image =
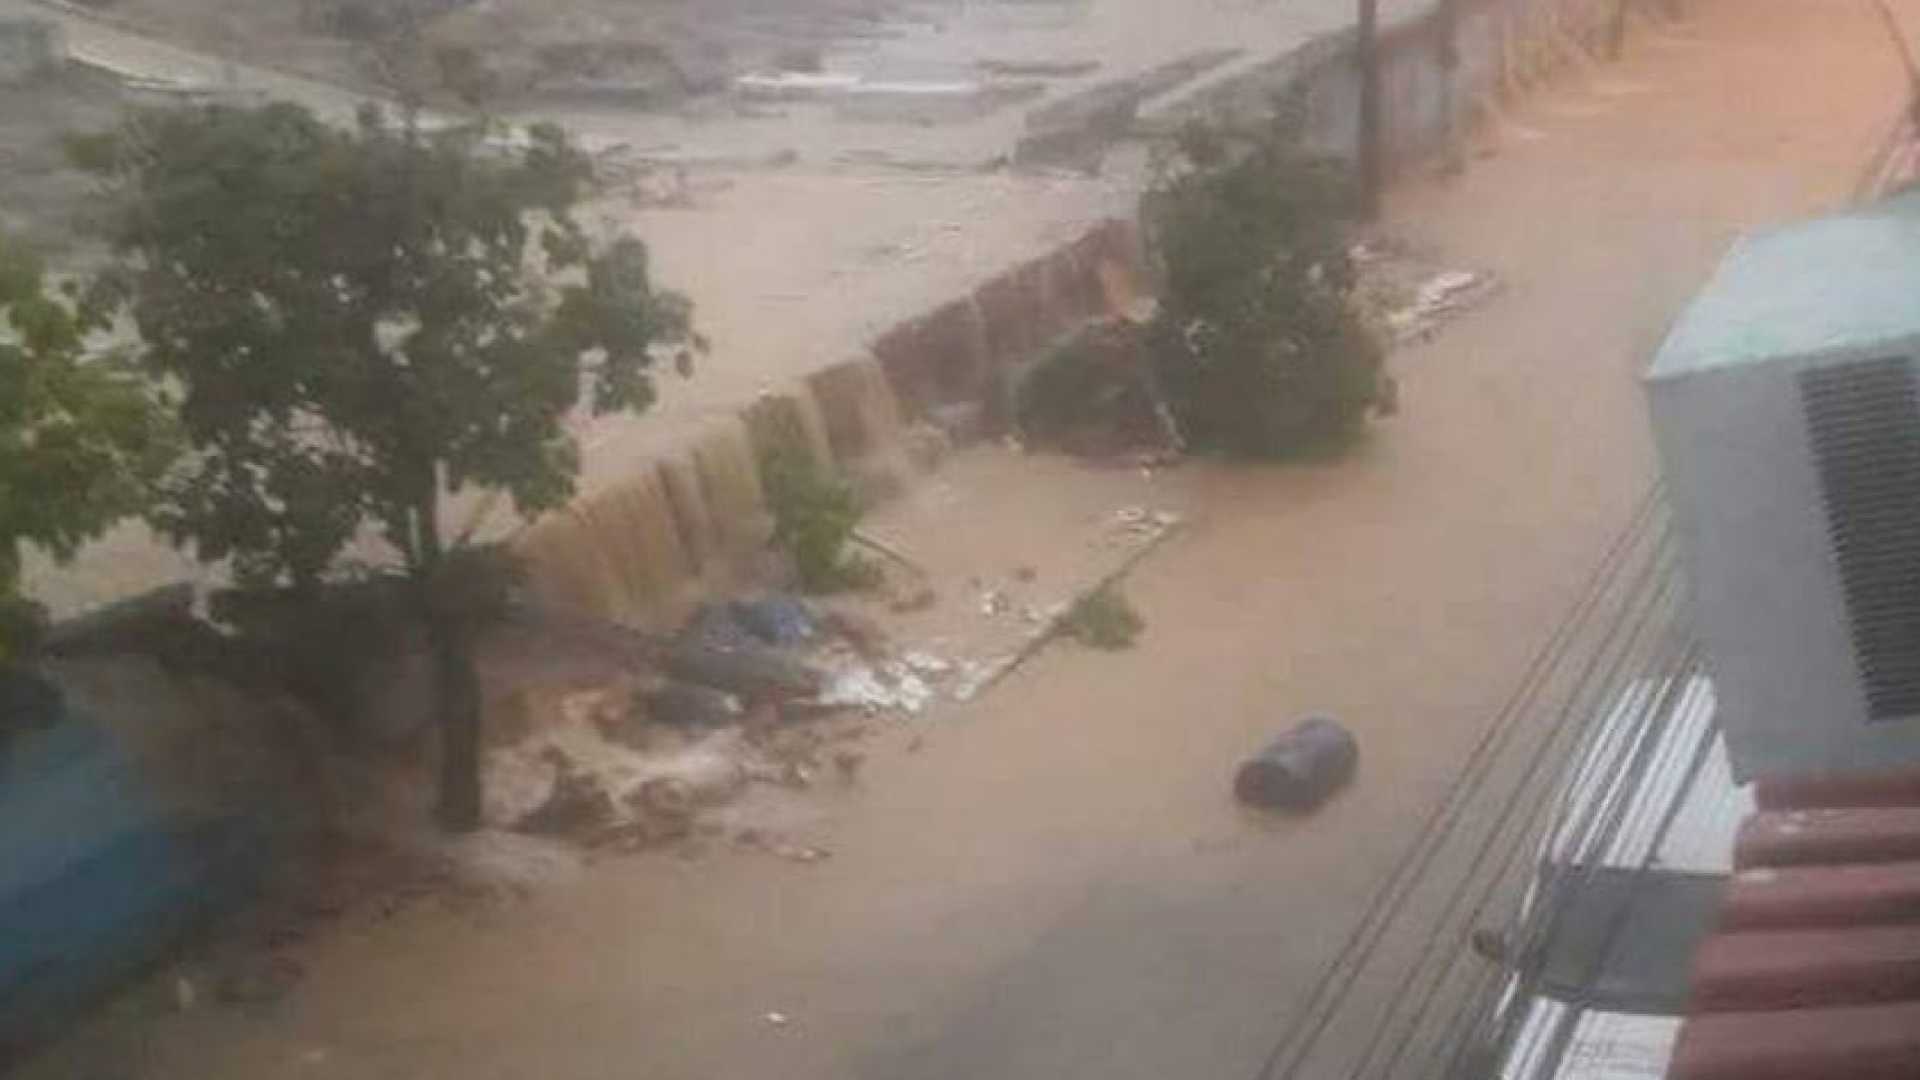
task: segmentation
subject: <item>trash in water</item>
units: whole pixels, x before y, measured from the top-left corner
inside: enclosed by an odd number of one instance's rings
[[[564,753],[555,748],[549,748],[544,758],[556,772],[554,782],[547,799],[512,826],[517,830],[538,835],[552,835],[577,832],[607,824],[618,815],[613,799],[597,777],[578,769]]]
[[[1008,654],[981,660],[964,660],[960,662],[957,676],[949,692],[953,700],[960,703],[969,702],[1010,668],[1015,661],[1017,654]]]
[[[932,687],[904,661],[889,661],[878,665],[861,663],[845,666],[829,676],[826,689],[816,699],[819,704],[860,709],[868,714],[897,710],[914,716],[923,711],[935,696]]]
[[[813,863],[823,861],[830,857],[831,853],[821,848],[805,845],[777,844],[768,849],[773,854],[786,860],[804,863]]]
[[[913,671],[924,676],[940,676],[951,672],[954,667],[952,662],[921,650],[911,650],[901,656],[900,661]]]
[[[1151,542],[1181,523],[1182,517],[1178,513],[1164,510],[1153,510],[1140,506],[1127,506],[1111,513],[1100,540],[1108,546],[1133,546]]]
[[[684,643],[695,643],[719,650],[735,650],[755,647],[760,644],[755,635],[738,616],[732,604],[703,603],[695,611],[677,635],[677,641]]]
[[[781,647],[800,646],[815,639],[820,634],[820,622],[806,605],[797,598],[781,594],[774,594],[759,599],[733,601],[728,606],[734,620],[749,633],[766,644]]]
[[[1423,339],[1431,335],[1444,317],[1466,310],[1492,296],[1499,289],[1499,280],[1495,275],[1485,272],[1452,270],[1438,273],[1424,280],[1415,291],[1413,301],[1405,307],[1387,313],[1386,321],[1396,344]]]
[[[645,704],[649,718],[655,722],[683,729],[708,729],[728,725],[740,719],[744,712],[741,702],[735,695],[709,687],[674,681],[669,681],[645,696]]]
[[[804,663],[756,641],[737,648],[719,647],[695,640],[682,640],[670,650],[666,661],[669,674],[683,681],[726,691],[752,700],[780,700],[806,697],[816,692],[821,684],[821,674]]]
[[[922,586],[893,600],[889,605],[889,609],[896,614],[907,614],[931,609],[937,602],[937,593],[930,587]]]

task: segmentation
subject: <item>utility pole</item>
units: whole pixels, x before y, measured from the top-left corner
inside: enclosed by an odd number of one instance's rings
[[[1379,211],[1382,180],[1379,86],[1379,60],[1377,46],[1377,0],[1358,0],[1356,59],[1360,81],[1358,111],[1357,171],[1360,189],[1360,212],[1365,219],[1372,220]]]

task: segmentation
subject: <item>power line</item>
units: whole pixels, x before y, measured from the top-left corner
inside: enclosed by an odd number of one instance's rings
[[[1611,542],[1577,600],[1532,659],[1513,692],[1484,731],[1448,789],[1437,813],[1427,819],[1371,898],[1363,914],[1315,984],[1304,1009],[1299,1010],[1264,1059],[1257,1075],[1261,1080],[1294,1076],[1347,998],[1359,976],[1440,849],[1457,828],[1467,805],[1485,784],[1494,764],[1518,733],[1525,706],[1541,691],[1585,625],[1611,590],[1631,554],[1652,528],[1662,506],[1657,484],[1640,501],[1626,527]]]
[[[1612,624],[1601,650],[1587,660],[1576,682],[1577,689],[1562,710],[1554,727],[1527,762],[1523,773],[1501,806],[1498,817],[1475,852],[1467,872],[1450,895],[1433,933],[1428,935],[1412,974],[1394,999],[1387,1016],[1394,1016],[1419,982],[1423,971],[1431,971],[1411,1019],[1406,1022],[1391,1057],[1378,1075],[1388,1074],[1404,1055],[1438,997],[1435,992],[1446,977],[1453,958],[1465,948],[1466,938],[1462,934],[1444,959],[1438,950],[1445,935],[1439,932],[1451,924],[1481,870],[1521,804],[1522,797],[1548,759],[1549,751],[1558,741],[1584,692],[1625,622]],[[1645,609],[1634,616],[1633,629],[1613,656],[1602,686],[1616,686],[1640,633],[1649,625],[1669,583],[1660,574],[1666,549],[1663,538],[1629,593],[1637,598],[1643,589],[1653,584]],[[1507,845],[1505,855],[1479,893],[1468,919],[1469,924],[1483,911],[1525,845],[1516,843]],[[1368,1077],[1376,1055],[1393,1024],[1378,1025],[1354,1074]],[[1551,797],[1551,787],[1543,795],[1542,802]]]

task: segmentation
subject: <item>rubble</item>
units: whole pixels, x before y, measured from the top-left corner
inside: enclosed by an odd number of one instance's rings
[[[916,668],[901,660],[892,660],[872,665],[854,656],[831,674],[826,687],[816,700],[824,705],[857,709],[869,715],[896,710],[912,717],[921,714],[934,699],[934,689]]]
[[[777,647],[796,647],[815,640],[820,634],[820,623],[804,603],[788,595],[774,594],[759,599],[731,601],[727,606],[735,621],[764,644]]]
[[[889,603],[889,609],[896,614],[908,614],[927,610],[935,606],[938,600],[937,593],[930,587],[921,587],[896,598]]]
[[[779,700],[814,696],[822,686],[821,672],[775,650],[756,645],[730,649],[715,647],[687,639],[676,644],[667,655],[667,672],[676,679],[726,692],[748,700]]]
[[[982,660],[964,660],[959,663],[957,676],[949,690],[954,702],[965,703],[971,701],[1000,678],[1017,663],[1019,653],[1010,653]]]
[[[973,583],[985,610],[1020,630],[1012,647],[985,657],[956,656],[943,638],[904,647],[889,641],[885,630],[850,604],[820,612],[799,598],[777,593],[706,604],[665,647],[635,657],[623,671],[598,688],[543,692],[551,702],[546,720],[532,719],[516,743],[489,750],[484,766],[484,819],[490,827],[604,851],[640,851],[670,846],[683,853],[697,853],[703,835],[762,819],[788,792],[808,790],[826,781],[855,785],[868,758],[855,743],[872,732],[872,718],[920,718],[941,701],[969,702],[1038,648],[1056,629],[1067,602],[1030,597],[1040,572],[1024,564],[1005,584]],[[1177,514],[1127,506],[1102,525],[1104,532],[1136,552],[1179,522]],[[735,841],[799,863],[826,859],[828,850],[749,827]],[[655,662],[665,674],[643,674]]]
[[[667,670],[675,679],[733,694],[750,701],[788,699],[812,696],[821,688],[821,673],[785,651],[815,640],[820,634],[819,621],[803,603],[789,596],[774,594],[757,599],[702,605],[676,639],[667,656]]]
[[[577,832],[611,823],[617,815],[613,799],[597,777],[575,769],[570,760],[554,749],[546,758],[555,768],[555,778],[546,798],[538,807],[513,824],[518,831],[549,835]]]
[[[746,712],[739,698],[732,694],[709,687],[669,680],[644,696],[644,704],[648,717],[660,723],[682,729],[712,729],[738,722]]]

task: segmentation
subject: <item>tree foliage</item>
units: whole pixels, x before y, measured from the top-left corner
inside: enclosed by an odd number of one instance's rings
[[[870,583],[873,570],[847,550],[860,517],[858,501],[851,484],[822,467],[800,446],[783,445],[760,455],[760,472],[774,525],[772,542],[791,556],[801,587],[808,592],[829,593]]]
[[[192,451],[166,483],[155,525],[208,560],[228,560],[243,581],[311,588],[381,546],[421,590],[448,686],[470,676],[441,582],[461,537],[448,537],[440,519],[447,500],[470,491],[503,492],[523,515],[559,506],[573,493],[580,455],[567,420],[583,405],[597,415],[652,404],[656,363],[666,358],[685,368],[703,344],[691,326],[688,300],[652,285],[645,246],[626,236],[596,248],[572,213],[590,182],[590,163],[553,126],[508,136],[473,127],[427,133],[368,110],[354,129],[332,128],[296,105],[251,109],[212,107],[148,113],[114,136],[77,145],[77,157],[112,179],[121,197],[109,227],[120,265],[100,282],[107,295],[129,301],[147,370],[180,392],[180,419]],[[465,793],[448,815],[470,825],[478,792]],[[448,714],[442,719],[464,740],[471,718]]]
[[[1383,393],[1383,352],[1352,302],[1354,276],[1346,241],[1353,210],[1351,185],[1337,163],[1307,154],[1300,146],[1294,112],[1281,108],[1270,128],[1249,135],[1197,127],[1186,132],[1142,206],[1164,278],[1153,339],[1162,383],[1189,442],[1248,456],[1282,456],[1336,441],[1351,433]]]
[[[595,252],[571,212],[589,180],[589,165],[556,128],[535,128],[517,149],[487,142],[478,128],[422,135],[368,113],[357,130],[334,130],[295,105],[252,110],[211,108],[148,114],[89,160],[125,182],[110,236],[125,260],[105,284],[130,300],[146,367],[181,390],[180,418],[196,452],[172,480],[158,524],[210,560],[231,558],[243,576],[257,581],[318,581],[366,525],[373,525],[408,570],[425,570],[443,553],[436,521],[442,499],[473,488],[505,491],[528,514],[560,505],[572,494],[579,454],[565,420],[584,400],[595,414],[646,408],[654,400],[653,365],[665,349],[683,364],[699,344],[684,297],[652,288],[644,245],[626,236]]]
[[[107,325],[99,313],[48,287],[42,267],[30,252],[0,236],[0,658],[23,625],[18,592],[24,547],[31,546],[63,561],[123,517],[142,509],[150,483],[165,465],[174,447],[161,405],[123,354],[96,346]]]

